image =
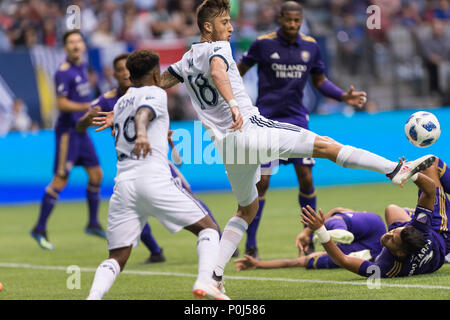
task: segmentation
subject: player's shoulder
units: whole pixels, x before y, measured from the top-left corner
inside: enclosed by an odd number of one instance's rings
[[[117,95],[117,88],[115,88],[113,89],[109,91],[108,91],[102,95],[104,98],[105,99],[111,99],[116,97]]]
[[[258,36],[256,40],[258,41],[267,40],[273,40],[277,38],[277,32],[270,32],[272,33],[268,33]]]
[[[59,72],[63,72],[69,70],[71,65],[70,64],[68,61],[63,62],[59,67],[58,70]]]
[[[300,39],[303,41],[316,44],[317,43],[316,39],[311,36],[306,35],[302,33],[300,33]]]

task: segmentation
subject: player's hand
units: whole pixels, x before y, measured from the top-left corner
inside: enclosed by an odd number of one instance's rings
[[[303,213],[301,215],[302,219],[302,223],[304,223],[309,228],[313,230],[314,231],[318,229],[323,225],[325,220],[323,214],[322,209],[319,209],[319,214],[321,215],[317,215],[315,211],[311,206],[307,205],[307,206],[302,208]]]
[[[135,142],[135,146],[133,150],[133,154],[137,155],[137,159],[139,159],[141,155],[143,159],[144,158],[148,155],[146,154],[152,155],[152,151],[150,145],[150,144],[146,136],[139,136],[139,134]]]
[[[232,126],[228,128],[234,131],[239,130],[241,130],[243,123],[243,119],[238,107],[236,106],[230,107],[230,109],[232,114],[232,118],[233,122]]]
[[[354,91],[354,87],[355,86],[351,85],[349,90],[343,94],[341,99],[346,103],[359,109],[362,109],[364,105],[367,101],[367,96],[366,92],[362,91]]]
[[[79,132],[83,132],[91,125],[92,125],[93,118],[98,116],[98,112],[102,111],[100,110],[102,109],[98,106],[95,106],[90,110],[77,122],[76,127],[77,131]]]
[[[101,126],[95,130],[96,132],[101,131],[113,126],[114,124],[114,111],[109,111],[111,112],[98,112],[98,115],[92,119],[92,125]]]
[[[296,247],[299,249],[299,254],[305,251],[308,251],[310,243],[310,237],[309,233],[305,230],[303,230],[297,237],[295,243]]]
[[[256,269],[258,261],[254,258],[251,256],[244,254],[244,258],[236,259],[233,261],[236,265],[236,271],[247,270],[251,270]]]

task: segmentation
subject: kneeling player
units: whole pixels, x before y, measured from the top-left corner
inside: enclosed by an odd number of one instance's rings
[[[437,215],[435,209],[436,187],[440,183],[428,175],[416,173],[411,178],[420,190],[420,194],[415,211],[411,219],[399,225],[391,226],[395,222],[399,222],[397,218],[387,221],[391,224],[390,230],[381,237],[380,242],[384,247],[374,262],[346,255],[335,245],[324,225],[324,218],[321,209],[319,217],[311,207],[303,208],[302,221],[310,228],[316,231],[322,244],[334,263],[348,270],[366,277],[373,275],[376,267],[382,278],[407,276],[430,273],[439,269],[445,261],[445,255],[450,252],[450,237],[448,231],[448,216],[444,209],[449,203],[438,203],[438,212],[442,213]],[[436,231],[437,224],[443,227],[441,231]]]
[[[219,236],[216,225],[202,206],[178,185],[171,176],[167,156],[168,151],[167,134],[169,127],[169,118],[167,110],[167,97],[165,91],[158,87],[160,70],[158,55],[151,50],[140,50],[131,54],[127,61],[127,65],[134,86],[116,103],[114,116],[116,147],[118,155],[116,183],[109,207],[107,231],[109,258],[101,263],[96,272],[88,299],[101,299],[110,288],[118,275],[123,269],[133,247],[137,245],[140,234],[149,216],[155,216],[172,234],[184,228],[198,236],[197,252],[199,257],[198,276],[193,288],[193,294],[200,297],[209,297],[217,299],[229,299],[212,282],[211,277],[219,249]]]
[[[382,247],[379,240],[382,235],[387,231],[384,223],[380,216],[375,213],[369,212],[356,212],[350,209],[336,208],[325,214],[325,225],[332,238],[343,253],[369,260],[375,258],[381,251]],[[313,230],[309,228],[305,228],[299,235],[296,240],[296,244],[299,249],[299,257],[295,259],[285,259],[265,261],[260,261],[249,255],[245,255],[243,259],[238,259],[234,260],[237,271],[261,268],[267,269],[272,268],[301,267],[319,269],[329,269],[338,267],[325,251],[317,252],[302,257],[303,252],[307,250]]]

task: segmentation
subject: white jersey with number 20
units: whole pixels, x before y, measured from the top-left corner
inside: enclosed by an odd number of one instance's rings
[[[155,86],[145,86],[143,87],[132,87],[128,89],[127,93],[118,100],[114,107],[114,120],[115,142],[118,161],[117,162],[117,179],[131,179],[140,176],[160,173],[165,171],[171,174],[167,164],[168,144],[169,117],[167,107],[167,93],[162,89]],[[150,143],[152,154],[138,159],[133,153],[136,139],[135,120],[136,113],[141,108],[149,108],[153,113],[154,117],[147,127],[147,136]]]

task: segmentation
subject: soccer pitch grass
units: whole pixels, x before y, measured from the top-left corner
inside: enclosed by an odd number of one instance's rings
[[[48,235],[56,249],[52,251],[42,250],[28,233],[37,218],[39,205],[15,206],[0,207],[0,240],[1,246],[0,279],[4,289],[0,292],[0,300],[19,299],[85,299],[89,292],[95,270],[100,262],[107,258],[106,240],[84,234],[83,230],[87,221],[87,208],[85,202],[64,203],[58,202],[48,224]],[[227,294],[234,300],[285,300],[360,299],[365,300],[388,299],[446,299],[450,299],[450,264],[446,264],[433,274],[405,278],[381,279],[379,289],[369,289],[365,278],[341,269],[325,270],[308,270],[301,268],[258,270],[236,272],[231,261],[227,266],[225,276]],[[196,237],[184,230],[172,236],[152,217],[150,224],[154,235],[164,251],[167,259],[165,263],[142,265],[138,262],[145,260],[149,254],[145,246],[141,244],[134,249],[124,271],[103,299],[193,300],[191,291],[197,270]],[[300,221],[296,189],[271,189],[266,196],[266,205],[258,234],[259,253],[262,259],[296,258],[298,251],[294,246],[296,236],[303,227]],[[373,211],[383,216],[385,207],[392,202],[401,206],[416,206],[417,188],[411,184],[402,189],[390,184],[374,184],[317,188],[318,204],[324,211],[339,206],[360,210]],[[200,198],[209,206],[222,228],[237,208],[234,196],[230,193],[215,194],[199,194]],[[66,267],[73,265],[81,267],[80,289],[67,289],[67,280],[72,275],[66,272]],[[108,201],[103,201],[100,208],[100,218],[106,228]],[[241,254],[244,250],[245,237],[240,245]]]

